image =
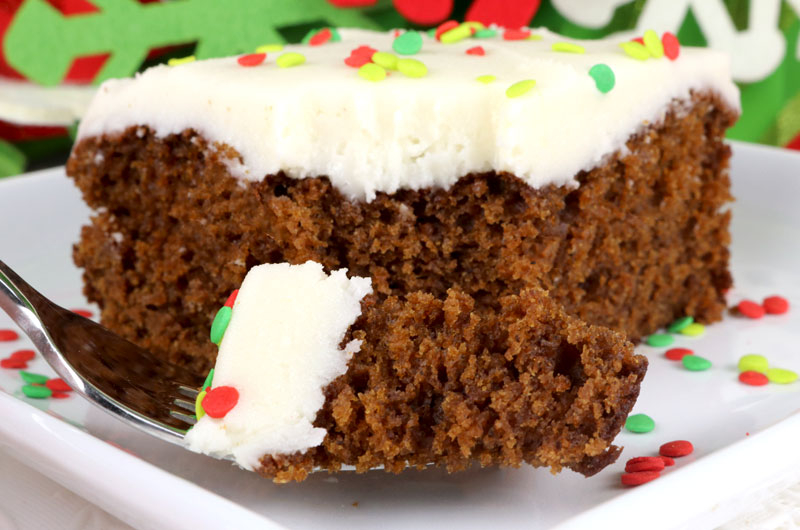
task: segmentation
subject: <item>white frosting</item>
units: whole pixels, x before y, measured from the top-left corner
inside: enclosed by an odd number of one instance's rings
[[[305,65],[279,69],[274,61],[281,52],[271,53],[262,65],[248,68],[238,65],[235,57],[201,61],[174,67],[157,66],[132,79],[104,82],[81,124],[79,138],[120,131],[131,125],[147,125],[162,136],[193,128],[210,141],[224,143],[239,151],[243,163],[229,165],[240,178],[254,180],[282,171],[294,178],[325,176],[349,198],[370,201],[378,191],[391,193],[403,188],[448,187],[466,173],[495,170],[513,173],[534,187],[569,183],[578,171],[591,168],[625,145],[626,140],[645,123],[659,121],[673,100],[689,98],[691,90],[715,90],[733,109],[739,109],[738,90],[731,80],[729,57],[713,50],[683,47],[676,62],[665,58],[640,61],[626,56],[618,46],[619,38],[581,42],[587,54],[552,52],[550,44],[566,39],[543,30],[534,30],[543,40],[505,41],[499,36],[491,39],[467,39],[455,44],[442,44],[424,35],[423,50],[412,57],[427,64],[429,75],[414,80],[394,71],[382,82],[367,81],[342,62],[352,49],[365,43],[381,51],[392,51],[393,34],[358,30],[340,30],[343,41],[316,46],[287,46],[284,51],[299,51],[307,57]],[[606,63],[616,74],[616,86],[607,95],[600,92],[587,71],[597,63]],[[511,84],[524,79],[536,79],[536,88],[521,97],[510,99],[504,93]],[[468,55],[464,51],[479,44],[487,51],[485,56]],[[486,74],[496,75],[496,81],[485,86],[474,78]]]
[[[217,419],[205,416],[188,432],[185,441],[190,449],[217,457],[233,457],[241,467],[252,470],[258,466],[259,459],[266,454],[277,455],[303,452],[322,443],[327,431],[311,425],[324,402],[323,388],[346,371],[347,363],[360,346],[360,341],[354,339],[343,349],[338,348],[347,330],[361,313],[360,299],[372,292],[370,279],[358,277],[347,278],[345,268],[327,275],[320,264],[310,261],[302,265],[270,264],[254,267],[248,273],[235,300],[231,319],[220,344],[212,388],[232,385],[239,393],[239,402],[224,418]]]

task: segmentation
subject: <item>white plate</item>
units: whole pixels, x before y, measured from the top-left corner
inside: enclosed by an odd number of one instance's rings
[[[690,372],[662,357],[663,348],[638,347],[652,361],[634,412],[644,412],[656,419],[656,430],[647,434],[621,433],[616,442],[626,447],[620,461],[589,480],[568,471],[554,477],[548,471],[524,467],[518,470],[481,469],[450,475],[438,470],[408,471],[397,477],[377,470],[366,474],[314,474],[303,483],[278,486],[226,463],[196,455],[138,433],[73,396],[65,400],[31,400],[21,396],[17,371],[0,369],[0,427],[0,446],[128,523],[145,528],[243,527],[281,525],[293,528],[392,528],[445,525],[460,528],[484,528],[498,525],[534,527],[705,528],[723,523],[759,499],[759,492],[800,475],[800,453],[795,444],[800,427],[800,383],[748,388],[737,381],[736,361],[743,353],[764,353],[775,365],[800,371],[800,250],[796,242],[800,227],[800,155],[764,147],[736,143],[732,174],[734,183],[733,269],[737,287],[728,294],[731,305],[744,297],[759,300],[768,294],[784,294],[796,308],[787,315],[752,321],[731,317],[709,328],[704,338],[677,338],[677,346],[689,346],[715,363],[708,372]],[[46,295],[68,307],[85,307],[78,270],[71,264],[71,247],[89,213],[61,168],[0,182],[0,257]],[[662,443],[677,439],[691,440],[697,449],[653,482],[631,490],[619,486],[621,470],[629,457],[655,454]],[[0,358],[29,344],[24,340],[0,344]],[[41,359],[36,359],[29,370],[51,373]],[[0,328],[12,326],[6,316],[0,313]],[[111,442],[138,456],[134,457],[102,441]]]

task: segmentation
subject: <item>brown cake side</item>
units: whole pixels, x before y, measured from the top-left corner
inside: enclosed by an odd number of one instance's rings
[[[324,391],[326,400],[313,425],[328,431],[322,445],[301,454],[262,458],[260,473],[278,482],[303,479],[314,467],[335,471],[348,464],[361,472],[379,466],[397,474],[408,466],[438,465],[455,472],[475,464],[519,467],[523,463],[549,467],[555,472],[566,466],[589,477],[616,459],[620,449],[611,444],[636,400],[647,365],[646,358],[633,354],[633,345],[620,333],[586,323],[568,314],[542,291],[533,288],[500,299],[499,309],[476,310],[474,298],[453,288],[442,298],[418,291],[404,298],[368,296],[362,304],[362,314],[349,331],[342,344],[361,338],[361,347],[348,364],[347,372],[333,381]]]
[[[690,101],[676,101],[661,122],[649,125],[628,140],[626,153],[616,153],[599,166],[576,176],[579,187],[531,188],[510,173],[467,174],[451,188],[379,194],[372,203],[347,201],[324,177],[294,180],[282,175],[268,175],[256,182],[243,182],[230,175],[226,161],[237,154],[225,146],[211,146],[194,130],[158,139],[147,127],[131,127],[123,133],[83,139],[76,147],[66,169],[96,213],[75,248],[75,262],[83,268],[87,297],[100,305],[103,324],[140,345],[204,372],[212,365],[215,353],[206,336],[220,299],[240,284],[248,268],[259,263],[317,261],[331,269],[347,267],[352,274],[371,277],[377,293],[400,295],[419,290],[441,296],[452,286],[474,297],[479,306],[496,306],[498,299],[528,287],[541,287],[573,314],[588,322],[620,330],[634,340],[687,313],[703,323],[719,319],[724,307],[722,293],[732,284],[728,270],[729,214],[720,209],[731,199],[726,169],[730,152],[722,137],[737,115],[716,96],[696,93]]]

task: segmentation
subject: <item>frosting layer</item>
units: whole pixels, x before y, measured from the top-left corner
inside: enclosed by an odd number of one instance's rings
[[[691,90],[715,90],[733,109],[739,109],[738,90],[731,80],[728,56],[709,49],[683,48],[676,61],[665,58],[638,61],[619,49],[620,38],[578,42],[587,50],[584,54],[554,51],[552,45],[566,40],[545,30],[533,30],[540,40],[503,40],[501,36],[444,44],[422,34],[422,50],[411,57],[427,65],[428,75],[416,79],[394,70],[382,81],[369,81],[343,62],[354,48],[365,44],[383,52],[391,52],[395,34],[340,29],[341,41],[315,46],[287,46],[257,66],[242,67],[235,56],[174,66],[156,66],[133,79],[113,80],[103,83],[80,126],[78,138],[116,132],[135,125],[146,125],[162,136],[193,128],[209,140],[236,148],[242,159],[231,164],[233,174],[254,181],[281,171],[294,178],[326,176],[349,200],[372,200],[377,192],[449,186],[466,173],[496,170],[510,172],[534,187],[568,184],[580,170],[593,168],[605,156],[622,148],[629,137],[645,123],[658,121],[674,99],[688,99]],[[599,63],[609,66],[615,77],[614,88],[603,94],[588,70]],[[307,58],[302,65],[279,69],[275,60],[285,52],[300,52]],[[518,97],[509,98],[505,92],[513,83],[534,79],[536,86]],[[485,55],[467,54],[467,49],[480,45]],[[494,75],[494,81],[482,84],[476,77]]]
[[[232,457],[245,469],[254,470],[263,455],[303,452],[322,443],[327,431],[312,424],[324,402],[323,388],[344,372],[350,359],[360,346],[360,340],[351,341],[341,350],[339,346],[347,330],[361,313],[360,300],[372,291],[370,278],[347,278],[345,268],[327,275],[320,264],[310,261],[302,265],[272,264],[256,266],[248,272],[236,298],[231,317],[219,347],[212,388],[231,386],[239,393],[238,403],[222,418],[202,417],[187,434],[185,441],[191,450],[219,457]]]

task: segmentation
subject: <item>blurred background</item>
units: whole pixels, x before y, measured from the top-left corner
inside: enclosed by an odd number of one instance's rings
[[[108,78],[129,76],[150,66],[194,54],[198,59],[248,52],[263,44],[299,42],[321,27],[357,27],[387,29],[398,27],[431,28],[447,20],[473,20],[510,27],[544,27],[572,38],[595,38],[617,33],[634,36],[649,28],[676,33],[683,45],[715,47],[731,53],[734,76],[742,91],[743,116],[729,134],[730,138],[800,150],[800,0],[161,0],[0,0],[0,178],[65,163],[77,124],[99,83]]]

